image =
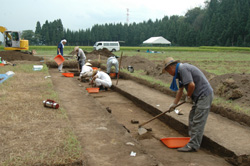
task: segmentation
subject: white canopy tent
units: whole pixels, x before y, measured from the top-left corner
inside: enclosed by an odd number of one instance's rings
[[[144,41],[143,40],[143,44],[167,44],[171,45],[171,42],[164,38],[165,37],[160,36],[158,37],[152,37]]]

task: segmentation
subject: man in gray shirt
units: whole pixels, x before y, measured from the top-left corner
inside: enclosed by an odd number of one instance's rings
[[[77,47],[74,48],[74,53],[75,51],[77,55],[77,59],[79,64],[79,69],[81,73],[82,67],[85,63],[86,59],[86,57],[82,49],[77,46]]]
[[[162,71],[163,73],[167,72],[174,77],[170,88],[170,89],[177,92],[176,97],[173,103],[169,107],[172,112],[182,97],[184,88],[186,89],[187,93],[185,100],[188,103],[193,103],[192,108],[189,114],[189,136],[191,137],[189,143],[184,147],[178,149],[178,151],[183,152],[193,152],[199,149],[201,144],[204,130],[207,119],[211,106],[213,98],[213,90],[211,86],[203,73],[196,67],[192,65],[186,63],[182,64],[178,60],[174,60],[171,56],[165,59],[164,66]],[[179,83],[179,89],[175,80],[178,79]]]

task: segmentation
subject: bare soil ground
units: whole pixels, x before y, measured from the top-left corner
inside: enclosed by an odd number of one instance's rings
[[[18,51],[0,51],[0,56],[1,56],[3,60],[10,61],[26,60],[27,61],[38,61],[43,59],[43,58],[31,55],[32,54],[25,53]]]
[[[80,139],[83,150],[88,157],[87,165],[99,165],[96,163],[102,163],[102,165],[116,165],[119,161],[121,165],[191,165],[220,165],[224,166],[229,165],[224,159],[216,156],[203,149],[198,151],[197,153],[181,153],[176,151],[176,149],[168,149],[159,139],[167,137],[184,137],[158,120],[153,121],[150,126],[153,128],[153,132],[149,132],[142,136],[138,135],[138,124],[131,123],[131,120],[136,120],[142,123],[152,118],[152,115],[145,112],[131,101],[111,90],[94,94],[87,94],[85,88],[91,86],[86,83],[81,83],[75,78],[68,78],[64,77],[55,69],[51,69],[50,72],[52,79],[63,105],[67,110],[74,127],[74,129]],[[100,131],[98,136],[95,135],[95,130],[97,127],[109,130],[112,125],[113,132],[108,134],[104,131]],[[125,144],[128,146],[121,146],[118,148],[115,146],[107,145],[111,141],[120,144]],[[134,150],[137,154],[136,159],[131,158],[129,155],[130,150]],[[96,112],[97,106],[93,103],[98,102],[103,109],[99,110],[99,113]],[[131,148],[127,143],[129,142],[135,144],[138,149]],[[118,157],[114,162],[110,157]],[[122,151],[127,153],[121,153],[125,156],[118,156]],[[99,141],[98,145],[92,141]],[[102,158],[105,153],[107,159]],[[106,139],[108,143],[105,143],[106,141],[100,141]],[[144,157],[140,156],[143,154],[147,156]],[[98,158],[92,156],[94,155],[99,156]],[[116,122],[112,122],[114,117]],[[110,108],[108,110],[104,109],[108,107]],[[88,131],[92,131],[91,135]]]

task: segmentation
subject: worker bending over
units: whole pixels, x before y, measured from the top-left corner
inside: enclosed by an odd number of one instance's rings
[[[109,76],[111,69],[112,68],[110,67],[115,66],[115,67],[116,79],[119,71],[119,63],[117,59],[118,58],[120,57],[116,56],[112,56],[108,58],[107,61],[107,73]]]
[[[86,57],[83,50],[77,46],[77,47],[74,48],[74,52],[76,52],[77,56],[77,60],[79,65],[79,69],[81,73],[82,67],[85,63]]]
[[[162,72],[167,72],[174,77],[170,88],[170,89],[177,92],[176,97],[173,103],[169,106],[170,111],[173,111],[175,106],[177,105],[181,98],[183,94],[183,89],[185,88],[187,92],[186,96],[185,101],[192,104],[192,108],[189,114],[189,124],[188,133],[191,138],[188,144],[182,148],[178,148],[178,151],[183,152],[193,152],[199,149],[202,141],[204,129],[211,106],[213,98],[213,90],[211,86],[203,73],[196,67],[187,63],[181,63],[180,64],[178,60],[174,60],[171,56],[165,59],[164,66]],[[175,80],[178,79],[179,83],[179,89]]]
[[[93,72],[91,84],[95,83],[94,84],[101,89],[98,90],[108,90],[108,87],[109,89],[112,85],[112,82],[110,76],[106,73],[102,71],[94,70]]]
[[[91,66],[92,66],[92,64],[88,62],[84,65],[83,65],[80,73],[79,80],[82,82],[88,82],[90,79],[93,73],[93,70]]]

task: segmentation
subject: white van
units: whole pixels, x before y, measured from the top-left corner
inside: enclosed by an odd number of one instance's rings
[[[94,47],[94,50],[99,50],[105,48],[112,52],[119,51],[120,49],[120,45],[118,41],[99,41],[95,43],[93,47]]]

